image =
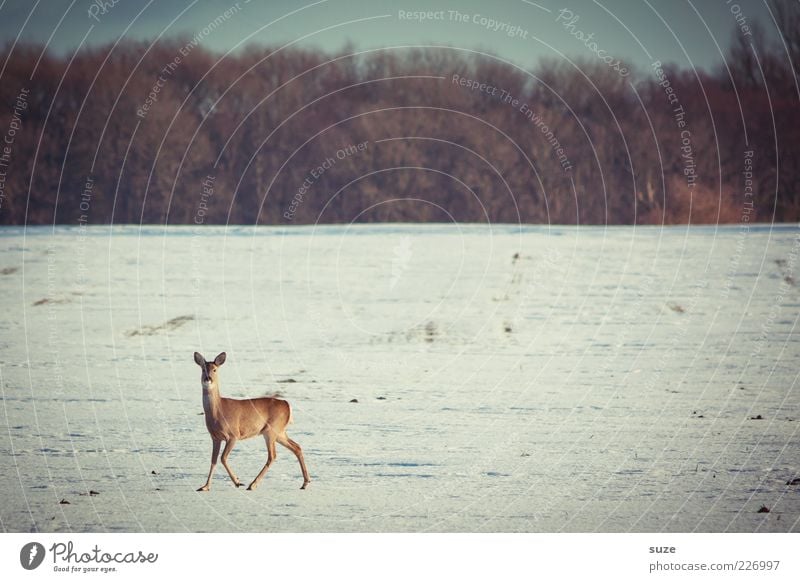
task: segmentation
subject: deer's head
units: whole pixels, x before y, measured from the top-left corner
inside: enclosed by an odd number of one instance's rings
[[[201,354],[195,351],[194,356],[195,362],[200,366],[202,371],[201,378],[201,383],[204,389],[208,390],[217,385],[217,369],[225,362],[226,356],[225,352],[220,353],[213,361],[207,362]]]

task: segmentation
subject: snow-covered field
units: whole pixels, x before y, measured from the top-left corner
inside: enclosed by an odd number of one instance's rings
[[[0,343],[0,456],[0,524],[5,531],[800,531],[800,472],[800,392],[798,385],[800,292],[799,227],[608,228],[384,225],[276,228],[217,227],[7,228],[0,230]],[[295,420],[288,434],[303,446],[313,482],[305,492],[296,458],[279,446],[277,460],[256,493],[234,488],[220,464],[210,493],[195,492],[207,476],[211,446],[202,415],[200,373],[191,356],[196,349],[210,359],[223,349],[229,356],[220,373],[222,395],[248,398],[278,392],[292,402]],[[262,438],[239,442],[230,463],[247,483],[267,460]]]

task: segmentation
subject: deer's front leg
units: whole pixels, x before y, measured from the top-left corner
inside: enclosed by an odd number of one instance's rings
[[[210,470],[208,475],[207,482],[200,488],[196,491],[209,491],[212,478],[214,472],[216,467],[217,461],[219,454],[221,443],[220,441],[212,439],[213,446],[212,447],[212,453]]]
[[[225,468],[234,484],[237,488],[243,485],[235,474],[230,467],[227,462],[228,457],[234,446],[237,440],[231,437],[226,443],[226,445],[222,453],[221,460],[224,467]]]

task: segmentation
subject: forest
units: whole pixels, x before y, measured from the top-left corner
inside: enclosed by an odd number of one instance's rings
[[[333,54],[297,45],[285,48],[253,45],[229,54],[209,52],[192,38],[122,42],[59,56],[37,44],[7,44],[0,52],[0,140],[0,224],[298,224],[368,222],[447,222],[559,224],[713,224],[800,220],[800,28],[798,3],[775,3],[781,38],[769,39],[757,25],[748,36],[733,27],[730,47],[714,71],[654,61],[651,67],[611,67],[589,52],[575,60],[542,59],[528,70],[488,53],[452,47],[360,50],[348,46]]]

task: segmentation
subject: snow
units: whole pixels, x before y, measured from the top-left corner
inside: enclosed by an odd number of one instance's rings
[[[800,475],[798,388],[800,290],[796,282],[799,226],[701,227],[597,227],[434,225],[342,225],[294,227],[46,227],[1,229],[0,450],[2,457],[0,523],[4,531],[312,531],[323,532],[800,531],[800,484],[786,484]],[[245,398],[280,392],[292,404],[295,421],[288,434],[303,446],[312,482],[305,492],[297,459],[283,447],[257,492],[235,488],[220,464],[209,493],[194,492],[205,482],[212,448],[202,415],[200,371],[191,357],[195,349],[210,359],[223,350],[229,355],[219,374],[223,396]],[[246,483],[267,461],[264,440],[238,442],[229,462]]]

